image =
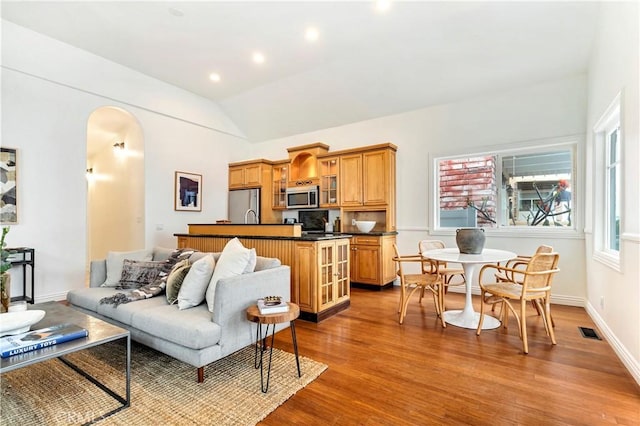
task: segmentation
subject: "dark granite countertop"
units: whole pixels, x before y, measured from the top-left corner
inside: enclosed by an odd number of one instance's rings
[[[398,232],[377,232],[361,233],[355,232],[353,233],[306,233],[299,237],[285,236],[241,236],[238,238],[268,239],[277,240],[316,241],[348,238],[358,235],[385,236],[386,235],[396,235]],[[238,235],[221,235],[199,234],[179,233],[175,233],[174,236],[179,237],[192,237],[215,238],[232,238]]]

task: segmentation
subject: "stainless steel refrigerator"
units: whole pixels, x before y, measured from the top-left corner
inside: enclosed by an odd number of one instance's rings
[[[229,190],[228,207],[228,219],[233,223],[237,224],[248,223],[260,223],[260,189],[248,189],[244,190]]]

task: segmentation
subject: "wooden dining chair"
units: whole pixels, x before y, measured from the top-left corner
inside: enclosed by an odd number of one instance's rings
[[[519,284],[522,284],[523,276],[516,272],[506,272],[503,271],[495,273],[496,282],[511,282]],[[530,255],[518,255],[517,257],[508,261],[505,265],[508,268],[516,270],[521,270],[526,268],[526,266],[533,256]],[[545,253],[553,253],[553,247],[548,245],[540,245],[534,254]],[[538,305],[532,301],[531,304],[539,315],[542,313]],[[555,323],[552,316],[551,319],[551,323],[555,328]],[[492,307],[493,312],[495,309],[495,302]],[[486,303],[490,303],[490,301],[485,301]]]
[[[479,324],[477,330],[477,336],[481,333],[485,307],[487,298],[494,303],[503,303],[514,315],[518,323],[520,337],[523,343],[523,353],[528,354],[528,345],[526,325],[526,307],[529,302],[535,303],[542,317],[546,332],[555,346],[556,342],[551,322],[550,301],[552,278],[558,271],[559,253],[536,253],[528,261],[524,270],[489,264],[482,267],[479,276],[479,281],[482,299]],[[507,281],[501,282],[487,282],[484,274],[490,271],[496,273],[519,274],[522,278],[520,282]],[[507,326],[508,311],[503,308],[501,315],[503,326]],[[514,308],[510,301],[519,301],[519,314]]]
[[[453,265],[447,262],[434,261],[423,263],[423,273],[428,274],[440,274],[443,278],[444,289],[441,295],[441,308],[444,312],[445,306],[445,296],[448,291],[449,286],[464,285],[465,281],[464,271],[460,265]],[[439,240],[421,240],[418,244],[419,253],[422,253],[428,250],[439,249],[444,249],[445,245],[443,241]],[[456,275],[460,276],[463,280],[460,282],[451,282]]]
[[[420,255],[410,255],[400,256],[397,245],[393,244],[395,256],[393,258],[397,265],[397,274],[400,279],[400,295],[398,311],[399,317],[399,323],[402,324],[406,315],[408,303],[411,297],[417,290],[421,290],[419,302],[420,304],[425,290],[432,292],[436,314],[440,317],[443,327],[447,327],[442,314],[443,277],[438,273],[432,274],[426,274],[422,273],[412,274],[408,274],[404,272],[403,264],[420,262],[422,268],[426,267],[422,264],[435,262],[425,258]],[[437,269],[437,263],[434,267]]]

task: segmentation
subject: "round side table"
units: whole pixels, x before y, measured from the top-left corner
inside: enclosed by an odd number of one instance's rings
[[[295,329],[295,320],[299,317],[300,311],[298,304],[288,302],[289,311],[283,313],[261,314],[257,305],[250,306],[246,312],[246,316],[249,321],[257,323],[254,363],[255,369],[260,368],[261,372],[261,389],[264,394],[268,391],[271,367],[273,347],[275,336],[275,325],[280,323],[289,322],[291,331],[297,367],[298,377],[301,377],[301,372],[298,354],[297,341]],[[263,357],[267,346],[266,342],[269,332],[270,325],[271,327],[271,341],[269,353],[269,361],[267,371],[266,385],[264,382],[264,368]],[[263,336],[262,332],[262,325],[267,325]],[[258,361],[258,347],[260,346],[260,358]]]

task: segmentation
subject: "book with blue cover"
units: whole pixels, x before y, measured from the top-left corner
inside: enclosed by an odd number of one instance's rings
[[[48,347],[58,344],[88,336],[87,330],[74,324],[69,323],[65,323],[41,329],[35,330],[12,336],[7,336],[0,338],[0,357],[5,358]]]

